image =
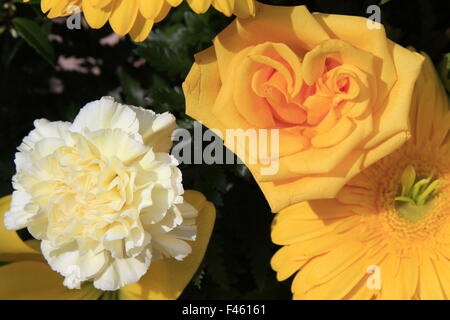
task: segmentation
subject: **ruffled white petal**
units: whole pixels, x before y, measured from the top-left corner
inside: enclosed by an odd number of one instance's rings
[[[52,269],[58,272],[66,278],[66,282],[64,284],[70,288],[79,288],[81,283],[91,278],[103,270],[108,260],[105,251],[96,254],[91,251],[81,255],[76,244],[72,242],[68,245],[61,247],[53,247],[48,239],[41,242],[41,250]]]
[[[13,193],[12,200],[10,210],[5,213],[4,220],[5,225],[8,230],[18,230],[26,227],[31,218],[36,214],[38,210],[37,206],[32,204],[32,197],[24,191],[19,190],[14,192]]]
[[[74,121],[70,129],[72,132],[82,133],[86,130],[95,131],[102,129],[120,129],[127,133],[132,133],[130,134],[138,133],[139,129],[139,122],[134,111],[126,105],[122,105],[114,101],[114,98],[110,97],[104,97],[99,100],[86,104],[86,106],[81,109]]]
[[[133,139],[126,133],[119,129],[103,129],[105,130],[100,130],[88,135],[89,140],[99,149],[104,156],[109,157],[116,157],[125,164],[128,164],[148,151],[147,147]]]
[[[178,260],[183,260],[186,256],[190,254],[192,250],[191,246],[186,242],[171,235],[163,234],[153,239],[154,247],[160,251],[165,257],[172,257]]]
[[[168,258],[183,259],[192,251],[187,241],[195,240],[197,230],[195,224],[196,210],[183,200],[182,176],[176,159],[167,153],[171,146],[170,136],[175,126],[175,118],[167,113],[160,115],[148,110],[119,104],[109,96],[85,105],[72,125],[41,120],[35,122],[36,128],[24,141],[16,155],[17,172],[13,180],[14,191],[11,209],[5,216],[6,227],[14,230],[26,227],[35,238],[41,240],[41,250],[51,267],[65,277],[64,285],[72,289],[78,288],[86,281],[93,282],[96,287],[102,290],[116,290],[125,285],[138,281],[147,271],[153,259]]]
[[[140,124],[140,128],[139,132],[143,138],[144,144],[151,146],[155,152],[169,152],[173,144],[171,136],[176,127],[176,120],[174,116],[168,112],[157,115],[152,111],[141,108],[133,107],[134,112],[135,111]]]
[[[95,279],[94,286],[98,289],[106,291],[114,291],[126,285],[137,282],[147,271],[150,265],[152,257],[151,251],[147,249],[140,255],[136,257],[119,259],[114,259],[102,273],[100,276]]]
[[[39,119],[34,122],[35,129],[26,137],[23,140],[22,144],[18,148],[19,151],[24,152],[29,151],[34,148],[35,144],[46,138],[52,138],[65,139],[67,132],[71,125],[71,123],[67,122],[50,122],[45,119]]]

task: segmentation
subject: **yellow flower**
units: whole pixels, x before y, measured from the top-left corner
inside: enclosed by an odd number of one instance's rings
[[[95,288],[105,291],[115,291],[140,280],[154,262],[161,259],[183,260],[193,252],[190,243],[196,240],[197,232],[196,220],[198,212],[183,194],[182,177],[175,158],[168,153],[172,145],[171,134],[175,127],[175,118],[169,113],[160,114],[141,108],[119,104],[108,96],[85,105],[72,123],[37,120],[34,129],[23,141],[15,158],[17,172],[13,179],[14,190],[10,210],[5,213],[4,222],[7,229],[18,230],[26,227],[35,239],[41,240],[40,249],[51,268],[65,277],[64,285],[71,289],[79,289],[84,282],[92,282]]]
[[[274,212],[304,200],[334,197],[344,184],[363,169],[401,146],[409,136],[408,116],[413,88],[423,60],[419,54],[411,52],[387,39],[383,27],[368,30],[366,18],[315,13],[311,14],[305,6],[285,7],[258,4],[256,17],[243,20],[237,19],[215,38],[214,46],[196,55],[196,61],[183,86],[186,99],[186,113],[210,128],[224,132],[228,129],[257,130],[279,130],[279,170],[274,174],[263,174],[262,170],[270,158],[264,158],[264,151],[252,156],[249,152],[255,148],[244,148],[233,141],[224,141],[227,146],[241,158],[250,169]],[[259,139],[265,139],[261,132]]]
[[[104,292],[94,288],[92,284],[88,283],[83,284],[79,290],[71,290],[63,286],[63,278],[51,269],[40,252],[38,240],[22,241],[16,232],[6,230],[0,222],[0,261],[6,261],[10,263],[0,267],[0,300],[12,299],[16,300],[63,300],[70,299],[76,300],[83,299],[87,300],[104,299],[149,300],[170,300],[178,298],[200,265],[206,250],[215,220],[215,208],[200,192],[187,190],[184,195],[187,202],[191,203],[198,212],[196,224],[198,228],[196,241],[191,243],[192,253],[182,261],[167,259],[160,260],[153,262],[148,271],[137,283],[125,286],[118,291],[112,291]],[[0,220],[3,220],[3,216],[10,206],[11,196],[0,198]]]
[[[273,256],[272,265],[280,282],[298,271],[292,283],[292,290],[294,299],[450,299],[450,113],[448,99],[428,57],[415,88],[412,110],[410,115],[413,137],[403,147],[364,170],[345,185],[335,199],[317,200],[299,203],[282,211],[275,218],[272,231],[272,239],[276,243],[284,246]]]
[[[83,11],[87,22],[92,28],[97,29],[103,27],[108,20],[112,28],[117,34],[124,35],[129,34],[136,41],[143,41],[147,37],[151,30],[154,23],[158,22],[165,18],[171,8],[181,4],[184,0],[41,0],[41,8],[44,13],[47,13],[49,18],[54,18],[69,15],[75,13],[79,10]],[[255,8],[255,0],[187,0],[188,3],[195,12],[200,14],[206,12],[211,5],[224,14],[228,16],[234,14],[240,17],[247,17],[254,14]],[[24,0],[24,2],[29,2],[29,0]]]

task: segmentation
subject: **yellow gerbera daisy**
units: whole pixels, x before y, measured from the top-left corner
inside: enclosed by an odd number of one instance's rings
[[[117,34],[124,35],[129,34],[136,41],[142,41],[147,37],[151,30],[154,23],[158,22],[165,18],[171,8],[181,4],[184,0],[41,0],[41,8],[43,12],[47,14],[49,18],[53,18],[70,15],[80,10],[83,11],[87,22],[92,28],[97,29],[103,27],[108,20],[112,28]],[[224,14],[228,16],[234,14],[240,17],[247,17],[255,14],[255,0],[186,0],[193,10],[198,14],[206,12],[211,5]],[[24,2],[29,2],[29,0],[24,0]]]
[[[151,266],[145,275],[136,283],[128,285],[117,291],[109,291],[105,292],[97,289],[90,283],[83,284],[79,290],[72,290],[63,285],[64,278],[59,274],[51,269],[39,249],[39,240],[22,241],[15,231],[7,231],[2,222],[0,225],[0,261],[9,263],[5,265],[0,265],[0,300],[12,299],[17,300],[79,300],[112,299],[147,300],[169,300],[178,298],[195,273],[203,258],[212,230],[215,218],[215,208],[201,193],[187,190],[183,197],[198,210],[197,224],[198,228],[196,241],[191,243],[192,253],[181,262],[174,259],[165,259],[152,262]],[[11,196],[0,198],[0,221],[3,221],[5,212],[9,211],[11,200]]]
[[[431,61],[427,58],[420,77],[417,81],[411,115],[411,124],[413,136],[405,146],[366,169],[348,183],[334,199],[309,201],[298,204],[281,211],[275,218],[272,231],[272,238],[275,243],[285,246],[274,255],[271,263],[279,281],[286,279],[298,271],[292,283],[293,299],[450,299],[450,115],[448,98],[434,71]]]

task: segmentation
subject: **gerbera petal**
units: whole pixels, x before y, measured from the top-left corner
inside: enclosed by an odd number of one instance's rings
[[[122,35],[126,35],[132,28],[135,22],[136,17],[138,12],[138,5],[137,0],[117,0],[114,2],[114,6],[109,22],[112,28],[117,34]]]
[[[212,4],[217,10],[221,12],[227,16],[231,16],[233,12],[235,3],[236,1],[234,0],[212,0]],[[239,0],[237,1],[238,3],[239,1]]]
[[[365,272],[367,267],[365,263],[364,259],[359,259],[358,261],[351,265],[342,272],[335,277],[325,283],[313,288],[305,294],[304,299],[337,300],[343,299],[361,280],[366,274]]]
[[[364,245],[359,242],[353,241],[347,241],[338,246],[325,255],[319,258],[321,263],[315,267],[314,273],[311,273],[303,280],[311,284],[319,284],[327,281],[339,274],[360,259],[364,254]]]
[[[206,12],[211,4],[211,0],[187,0],[188,3],[191,7],[193,11],[200,14]]]
[[[85,1],[89,3],[92,6],[98,8],[103,8],[108,5],[115,1],[113,0],[83,0],[83,7]]]
[[[84,15],[90,27],[96,29],[103,27],[106,23],[110,17],[112,12],[113,6],[113,2],[109,1],[110,3],[106,6],[100,6],[92,4],[93,1],[83,0],[83,9]]]
[[[436,270],[430,257],[425,255],[422,259],[420,266],[419,265],[420,273],[419,278],[420,282],[419,286],[421,299],[426,300],[444,300],[445,296],[440,283],[439,276]]]
[[[160,13],[163,8],[165,1],[166,0],[155,0],[151,1],[145,0],[138,0],[140,12],[144,18],[151,20],[154,20]]]
[[[440,277],[440,282],[443,290],[445,294],[447,300],[450,300],[450,275],[448,271],[450,270],[450,260],[439,259],[434,261],[434,263],[436,270]]]
[[[303,259],[299,258],[291,257],[293,249],[292,246],[286,246],[277,251],[277,252],[273,257],[271,261],[271,265],[273,269],[277,272],[277,280],[282,281],[288,278],[293,274],[298,271],[301,267],[309,261],[309,258],[304,257]]]
[[[179,6],[182,2],[184,0],[166,0],[171,6],[175,7]]]

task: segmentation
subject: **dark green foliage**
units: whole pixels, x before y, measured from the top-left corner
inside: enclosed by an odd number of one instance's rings
[[[181,85],[191,66],[194,54],[210,46],[213,37],[232,20],[211,9],[204,15],[193,14],[185,4],[172,11],[164,21],[156,25],[150,37],[143,43],[135,44],[127,37],[114,46],[103,46],[98,43],[100,39],[110,34],[109,26],[98,30],[68,30],[64,23],[50,23],[39,10],[39,0],[26,5],[18,1],[3,1],[0,5],[0,130],[1,151],[0,156],[0,196],[12,192],[11,178],[14,173],[14,153],[23,138],[32,128],[34,120],[40,118],[71,121],[83,105],[104,95],[111,95],[126,103],[152,108],[157,112],[169,111],[175,114],[181,127],[192,130],[193,122],[185,113]],[[277,248],[270,240],[270,227],[273,216],[261,192],[246,168],[242,165],[182,165],[185,189],[195,189],[202,192],[216,205],[218,212],[216,224],[206,256],[199,270],[181,297],[186,299],[290,299],[290,281],[278,283],[270,266],[270,259]],[[389,0],[381,4],[382,20],[390,38],[404,46],[414,46],[417,50],[427,52],[440,67],[442,77],[448,81],[450,63],[442,58],[449,52],[449,16],[444,1],[416,0]],[[297,1],[279,0],[264,0],[265,3],[284,5],[308,4],[310,11],[366,16],[367,5],[382,3],[375,0],[354,0],[350,1],[320,0]],[[64,71],[57,65],[60,56],[88,59],[82,64],[83,72]],[[54,40],[61,36],[62,41],[48,40],[49,33]],[[58,92],[58,85],[63,85],[64,91]]]

